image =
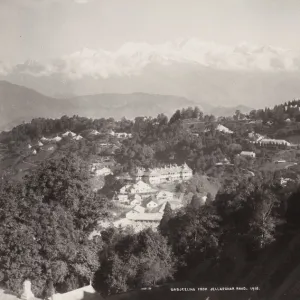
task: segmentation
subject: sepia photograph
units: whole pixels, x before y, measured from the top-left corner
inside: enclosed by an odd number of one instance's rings
[[[0,0],[0,300],[295,300],[300,298],[300,0]]]

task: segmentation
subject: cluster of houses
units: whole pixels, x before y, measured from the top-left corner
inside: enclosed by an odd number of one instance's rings
[[[163,215],[165,203],[169,202],[175,209],[181,206],[178,202],[174,201],[174,193],[164,190],[159,190],[153,187],[163,183],[186,181],[190,179],[193,175],[192,170],[185,164],[181,166],[173,165],[166,166],[162,168],[148,169],[148,170],[140,168],[133,176],[126,174],[121,179],[127,178],[128,180],[127,184],[120,189],[115,198],[120,204],[132,206],[132,209],[126,214],[126,218],[131,221],[140,222],[156,223],[160,221]]]
[[[35,155],[37,154],[37,149],[50,150],[52,149],[43,149],[44,145],[47,144],[54,144],[58,143],[64,138],[68,137],[73,139],[74,140],[78,141],[84,139],[82,138],[84,137],[79,134],[78,135],[73,132],[68,130],[60,136],[56,135],[58,136],[52,138],[43,137],[34,145],[29,144],[27,147],[29,148],[27,149],[31,149],[32,154]],[[111,130],[108,134],[115,137],[119,139],[130,138],[132,137],[132,134],[126,133],[117,133]],[[94,130],[89,130],[89,131],[86,136],[98,136],[102,134],[98,130]],[[100,146],[113,146],[112,144],[108,143],[102,143],[104,144],[100,144]]]

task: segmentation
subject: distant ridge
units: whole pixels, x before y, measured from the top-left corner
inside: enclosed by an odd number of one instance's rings
[[[9,130],[13,127],[23,122],[29,122],[34,118],[58,118],[64,115],[72,116],[77,115],[93,118],[105,118],[112,117],[118,119],[125,117],[130,119],[139,116],[156,116],[162,112],[169,116],[177,109],[192,106],[200,105],[183,97],[179,97],[167,95],[153,95],[144,93],[124,94],[102,94],[81,96],[68,99],[58,99],[46,96],[31,89],[4,81],[0,81],[0,131],[5,130]]]

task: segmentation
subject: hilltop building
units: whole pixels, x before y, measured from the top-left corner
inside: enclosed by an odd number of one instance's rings
[[[230,161],[226,158],[223,159],[215,164],[217,166],[225,165],[229,165],[230,163]]]
[[[112,130],[109,132],[109,135],[113,136],[117,138],[131,138],[132,136],[132,134],[130,133],[123,133],[125,132],[121,133],[117,133]]]
[[[260,139],[255,142],[262,146],[272,146],[276,145],[283,146],[291,146],[291,143],[285,140],[273,139],[264,138]]]
[[[105,167],[100,163],[94,163],[92,166],[91,170],[93,174],[95,174],[97,176],[107,176],[113,174],[113,173],[110,168]]]
[[[230,130],[226,127],[220,124],[218,124],[218,127],[217,125],[216,130],[224,133],[231,134],[234,132]]]
[[[100,132],[96,131],[98,130],[93,130],[88,134],[91,136],[95,136],[100,135]]]
[[[43,136],[41,139],[41,141],[44,143],[59,142],[63,139],[61,137],[57,136],[53,138],[47,138]]]
[[[255,158],[256,156],[255,152],[251,151],[243,151],[239,154],[242,156],[250,157]]]
[[[74,138],[76,135],[76,134],[70,131],[65,132],[62,136],[65,137],[70,136]]]
[[[77,141],[82,139],[84,138],[80,135],[79,135],[75,137],[74,136],[74,140],[78,140]]]

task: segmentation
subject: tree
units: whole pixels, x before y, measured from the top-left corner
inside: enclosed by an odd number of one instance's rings
[[[174,115],[170,118],[169,123],[172,124],[181,119],[181,114],[180,110],[177,110]]]
[[[166,239],[158,233],[148,229],[136,234],[123,236],[114,243],[110,248],[107,256],[102,263],[100,268],[96,273],[94,285],[96,289],[105,295],[127,291],[133,289],[149,286],[164,282],[165,280],[172,279],[174,272],[174,260],[171,249],[167,244]]]
[[[259,248],[263,248],[274,240],[276,233],[276,227],[281,217],[278,213],[278,208],[280,204],[276,187],[272,181],[273,178],[269,178],[265,177],[261,178],[252,178],[242,178],[239,182],[235,182],[226,186],[226,190],[224,189],[218,193],[214,202],[223,220],[223,226],[230,228],[236,228],[236,234],[249,245]]]
[[[46,282],[53,281],[54,288],[59,292],[65,292],[89,283],[91,277],[98,267],[98,252],[101,247],[100,241],[89,241],[89,236],[96,226],[98,220],[107,216],[107,204],[106,200],[90,190],[87,166],[75,156],[47,161],[37,168],[34,173],[25,178],[25,182],[21,184],[9,183],[1,187],[0,194],[0,224],[0,263],[2,267],[3,278],[2,283],[7,287],[17,292],[25,279],[30,278],[33,283],[34,292],[38,296],[44,296]]]
[[[171,219],[173,215],[173,211],[169,202],[167,202],[164,209],[164,213],[162,218],[160,222],[159,228],[160,232],[164,235],[166,235],[168,231],[168,223],[170,219]]]
[[[213,201],[214,200],[212,195],[213,194],[209,193],[208,192],[206,202],[207,204],[211,204]]]
[[[200,206],[204,204],[201,198],[196,195],[193,195],[192,199],[191,200],[190,205],[189,205],[191,209],[199,209]]]

